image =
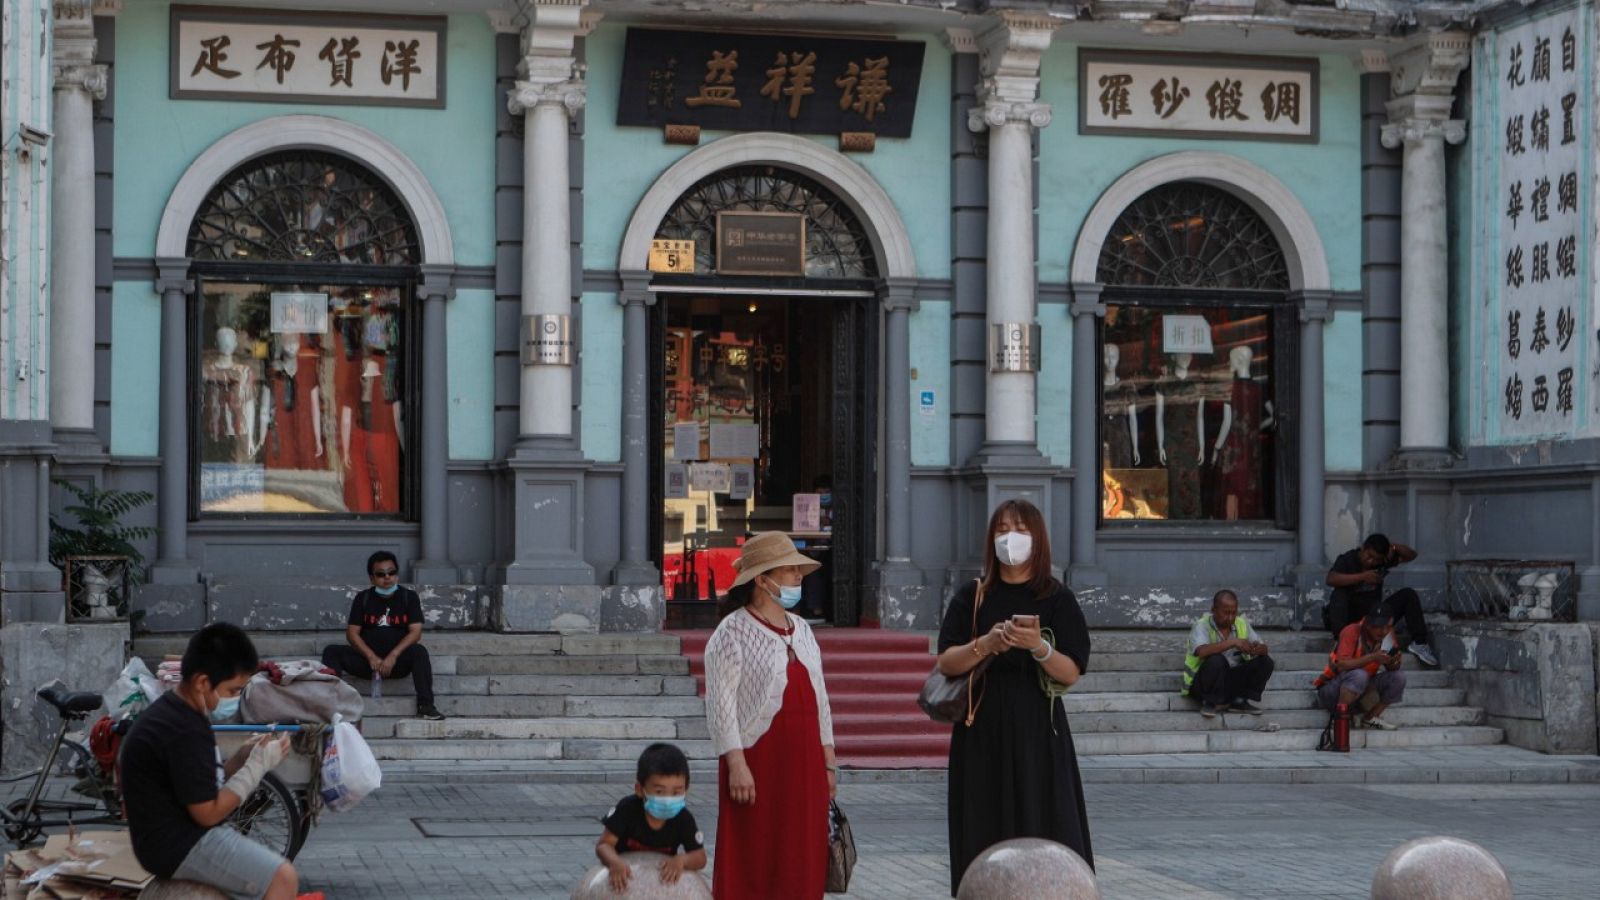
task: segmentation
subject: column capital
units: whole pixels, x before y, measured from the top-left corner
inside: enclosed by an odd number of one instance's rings
[[[920,303],[915,296],[915,289],[919,281],[914,278],[885,278],[880,281],[878,291],[881,308],[887,312],[916,312],[920,307]]]
[[[622,288],[618,294],[618,304],[625,307],[636,305],[646,307],[653,306],[656,301],[655,294],[648,289],[653,273],[641,270],[626,270],[618,273]]]
[[[517,80],[513,88],[508,91],[508,108],[513,115],[521,115],[541,105],[559,106],[569,117],[586,106],[586,85],[581,79],[581,72],[574,65],[574,77],[569,80],[550,83]]]
[[[418,267],[423,278],[417,286],[417,295],[425,300],[437,297],[447,301],[456,297],[456,287],[454,283],[455,267],[450,265],[424,264]]]
[[[1050,106],[1037,102],[1042,57],[1049,48],[1054,33],[1061,24],[1061,19],[1043,14],[1003,10],[975,37],[980,59],[981,80],[977,88],[978,103],[969,116],[968,125],[974,132],[1012,122],[1024,122],[1036,128],[1047,127],[1051,118]]]
[[[1069,312],[1073,317],[1088,316],[1103,318],[1106,312],[1106,306],[1100,299],[1105,286],[1100,283],[1072,283],[1071,288],[1071,301],[1069,305]]]
[[[1332,319],[1333,313],[1332,301],[1333,297],[1332,291],[1320,290],[1302,290],[1289,293],[1289,299],[1298,309],[1298,318],[1303,323],[1324,323]]]
[[[1008,124],[1022,124],[1038,129],[1046,128],[1052,121],[1053,111],[1049,104],[1034,102],[1011,102],[991,99],[968,110],[968,126],[971,131],[978,132]]]
[[[1414,94],[1452,97],[1460,73],[1469,66],[1471,58],[1471,36],[1463,32],[1441,32],[1429,34],[1400,52],[1389,54],[1391,78],[1391,96],[1396,98]]]
[[[97,64],[83,65],[63,65],[58,62],[54,67],[54,91],[83,91],[96,100],[104,100],[109,85],[106,65]]]
[[[1438,119],[1427,116],[1410,115],[1392,119],[1389,123],[1382,126],[1380,137],[1382,145],[1390,150],[1406,145],[1413,145],[1431,141],[1442,141],[1451,144],[1460,144],[1466,137],[1466,124],[1464,120]]]
[[[157,258],[155,262],[157,270],[157,276],[154,282],[155,291],[163,294],[175,290],[180,291],[187,295],[193,293],[195,289],[194,281],[189,277],[190,260],[186,258]]]

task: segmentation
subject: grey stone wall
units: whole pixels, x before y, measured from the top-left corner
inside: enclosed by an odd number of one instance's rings
[[[12,775],[41,765],[62,721],[54,708],[36,697],[37,690],[58,679],[67,690],[101,692],[112,685],[127,660],[128,627],[124,624],[88,625],[54,625],[27,623],[0,626],[0,774]]]
[[[1597,749],[1597,689],[1596,656],[1600,631],[1587,625],[1454,622],[1436,629],[1432,640],[1443,665],[1454,672],[1455,683],[1467,691],[1469,704],[1484,708],[1492,725],[1504,729],[1508,743],[1542,752],[1560,754],[1594,754]]]

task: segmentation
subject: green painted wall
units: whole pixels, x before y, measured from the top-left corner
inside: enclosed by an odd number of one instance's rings
[[[50,383],[49,328],[50,147],[25,144],[18,132],[22,124],[48,132],[54,131],[52,90],[50,78],[53,43],[51,4],[42,0],[5,0],[5,19],[0,57],[0,188],[0,253],[5,261],[0,267],[0,420],[43,420],[49,418]]]
[[[114,337],[111,358],[110,452],[115,456],[155,456],[158,451],[161,301],[150,282],[119,281],[112,285],[111,326]]]
[[[1363,328],[1360,310],[1339,310],[1324,327],[1325,467],[1330,472],[1360,471],[1362,467],[1362,396],[1361,369]]]
[[[586,269],[616,270],[622,236],[640,199],[663,171],[695,148],[665,145],[659,130],[615,125],[625,26],[603,24],[586,39],[588,99],[585,121],[585,166],[583,258]],[[903,34],[902,39],[923,41],[926,47],[912,138],[878,140],[874,153],[849,155],[876,179],[892,199],[910,235],[919,277],[948,278],[950,249],[950,163],[949,148],[950,88],[949,53],[936,37]],[[837,137],[809,136],[823,146],[837,149]],[[701,147],[723,136],[726,132],[704,132]]]
[[[447,307],[447,363],[449,406],[449,454],[453,460],[491,460],[494,454],[493,434],[495,314],[493,289],[461,289]]]
[[[584,293],[581,303],[581,447],[586,458],[598,462],[620,462],[621,439],[620,430],[622,408],[621,386],[623,310],[614,293]]]
[[[911,382],[911,461],[914,466],[950,466],[950,400],[951,304],[949,300],[925,301],[909,318],[910,360],[914,376]],[[924,412],[919,398],[923,391],[932,391],[935,397],[932,412]]]
[[[1039,373],[1036,405],[1037,437],[1040,452],[1056,464],[1063,466],[1071,465],[1071,436],[1073,328],[1068,304],[1060,303],[1039,305],[1037,319],[1040,325],[1041,355],[1041,368]]]

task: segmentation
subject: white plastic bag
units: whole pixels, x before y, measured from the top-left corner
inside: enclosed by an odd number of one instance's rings
[[[120,719],[127,715],[136,715],[163,693],[163,685],[152,675],[142,659],[134,658],[128,662],[115,682],[102,695],[107,715],[114,719]]]
[[[322,762],[322,785],[321,794],[324,804],[334,812],[343,812],[353,808],[370,793],[381,786],[381,770],[368,745],[354,726],[335,714],[332,736],[328,739]]]

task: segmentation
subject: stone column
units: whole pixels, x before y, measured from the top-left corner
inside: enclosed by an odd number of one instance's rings
[[[622,378],[622,452],[621,559],[613,574],[614,584],[639,586],[660,584],[660,573],[652,562],[647,538],[649,517],[658,513],[650,509],[649,476],[651,432],[649,386],[648,314],[656,299],[649,289],[650,273],[642,271],[621,272],[622,289],[618,299],[624,310]]]
[[[1299,366],[1299,427],[1297,432],[1299,467],[1297,490],[1299,494],[1297,571],[1303,586],[1308,589],[1323,583],[1328,562],[1324,542],[1325,454],[1324,324],[1331,316],[1331,291],[1301,291],[1290,296],[1299,308],[1300,329]]]
[[[424,584],[454,584],[460,575],[450,562],[448,541],[449,423],[447,304],[455,295],[451,266],[422,265],[418,295],[423,304],[421,344],[422,368],[419,452],[420,499],[420,558],[412,562],[412,581]]]
[[[1386,104],[1389,120],[1380,133],[1383,145],[1391,149],[1403,146],[1402,180],[1401,343],[1401,440],[1396,462],[1405,467],[1435,468],[1450,465],[1448,319],[1447,192],[1443,143],[1458,143],[1465,138],[1465,122],[1449,119],[1457,76],[1470,60],[1469,38],[1463,34],[1431,34],[1424,43],[1393,58],[1390,88],[1394,97]]]
[[[1071,449],[1073,470],[1071,583],[1076,587],[1104,586],[1107,574],[1097,563],[1097,528],[1102,494],[1097,420],[1099,376],[1097,341],[1099,320],[1106,313],[1101,298],[1103,284],[1073,284],[1072,411]]]
[[[880,570],[909,569],[911,556],[911,497],[910,394],[911,390],[909,316],[919,305],[913,293],[916,280],[905,278],[886,279],[880,291],[881,304],[885,314],[884,351],[884,491],[885,551]]]
[[[106,95],[107,75],[105,66],[94,64],[96,45],[90,1],[70,0],[55,3],[54,42],[54,135],[51,148],[52,190],[51,228],[50,419],[58,443],[88,445],[90,452],[99,450],[94,429],[95,352],[95,159],[92,104]]]
[[[159,532],[157,561],[151,570],[151,580],[157,584],[183,584],[196,582],[197,570],[187,555],[187,526],[189,515],[189,429],[188,406],[189,389],[187,321],[190,295],[194,292],[194,284],[188,273],[189,260],[181,258],[161,258],[156,260],[158,275],[154,286],[162,297],[161,314],[159,409],[159,454],[157,510]]]

